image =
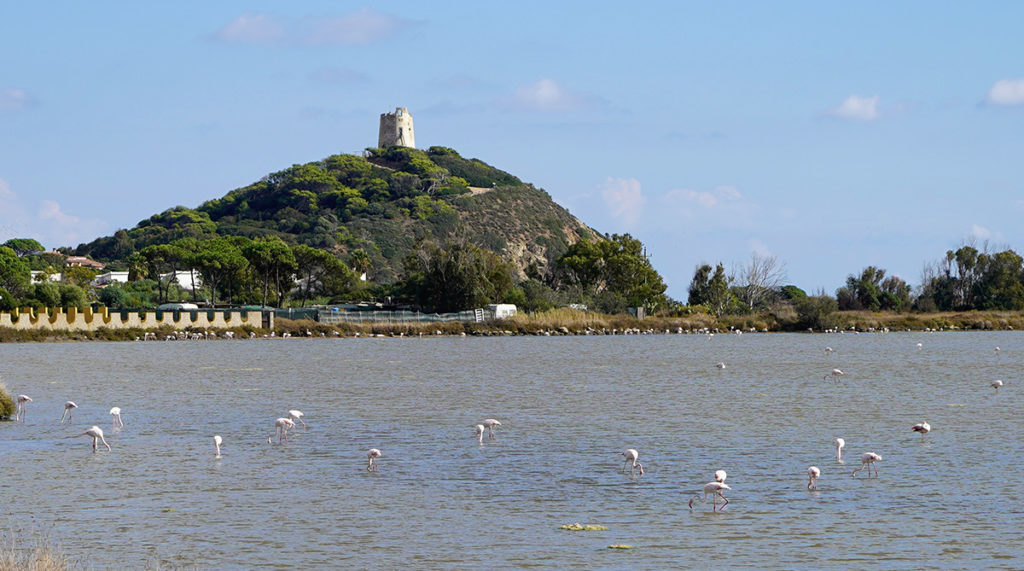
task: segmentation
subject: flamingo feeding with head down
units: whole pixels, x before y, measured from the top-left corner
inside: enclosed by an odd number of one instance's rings
[[[638,462],[638,450],[630,448],[620,454],[626,458],[621,472],[625,472],[626,466],[630,466],[629,472],[632,477],[637,469],[641,477],[644,473],[644,469],[641,463]]]
[[[78,405],[72,401],[67,401],[64,406],[64,410],[61,417],[60,421],[63,425],[66,415],[68,423],[70,423],[72,419],[72,413],[73,409],[78,407]]]
[[[28,402],[32,402],[32,399],[26,395],[22,394],[17,396],[16,403],[16,422],[24,422],[26,414],[26,405]]]
[[[495,435],[493,429],[495,426],[499,426],[502,424],[498,420],[491,418],[483,420],[482,425],[488,430],[488,434],[490,438],[495,438]]]
[[[837,368],[833,368],[831,372],[823,377],[825,379],[831,378],[836,380],[839,376],[843,376],[845,373],[841,370]]]
[[[882,456],[873,452],[867,452],[862,454],[860,458],[861,462],[861,466],[852,472],[852,476],[856,476],[857,472],[866,468],[868,469],[868,476],[870,477],[872,467],[874,467],[875,477],[878,477],[877,465],[875,467],[875,462],[882,460]]]
[[[816,481],[820,476],[821,472],[819,468],[815,466],[811,466],[806,470],[809,476],[809,480],[807,486],[807,490],[816,490],[817,486]]]
[[[112,407],[110,410],[110,414],[112,417],[112,425],[114,429],[122,428],[124,426],[123,422],[121,418],[121,409],[118,407]]]
[[[477,438],[479,444],[483,445],[483,438],[485,431],[485,427],[481,424],[475,425],[475,434]]]
[[[709,494],[712,494],[713,506],[713,512],[717,510],[717,498],[721,497],[724,501],[722,509],[730,502],[724,495],[723,490],[732,490],[728,485],[720,482],[708,482],[703,488],[704,495],[703,499],[705,502]],[[700,500],[700,494],[698,493],[691,497],[688,504],[690,509],[692,509],[694,503]]]
[[[367,453],[367,457],[368,461],[367,470],[373,472],[379,471],[379,469],[376,458],[383,456],[380,450],[375,448],[371,448]]]
[[[215,446],[215,457],[221,457],[221,447],[223,440],[220,435],[215,435],[213,438]]]
[[[843,464],[844,462],[842,458],[842,451],[845,446],[845,440],[839,436],[834,439],[835,450],[836,448],[835,456],[837,463]]]
[[[1003,386],[1003,381],[1001,380],[995,380],[990,383],[991,388],[992,386],[997,392],[999,388]]]
[[[920,433],[923,439],[924,435],[930,432],[931,430],[930,424],[926,422],[921,422],[911,427],[912,431]]]
[[[97,426],[92,426],[83,433],[83,435],[87,435],[93,438],[92,447],[95,453],[98,447],[98,442],[101,441],[107,448],[111,452],[111,448],[105,440],[103,431]]]
[[[280,444],[283,440],[287,440],[287,431],[295,427],[295,423],[291,419],[282,417],[275,420],[275,432],[268,436],[268,443],[272,443],[272,437],[277,434]]]
[[[293,409],[288,411],[288,418],[293,421],[297,421],[301,423],[304,429],[304,431],[307,430],[307,426],[302,417],[304,416],[302,411]]]

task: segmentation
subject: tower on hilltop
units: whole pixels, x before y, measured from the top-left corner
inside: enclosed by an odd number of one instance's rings
[[[384,113],[380,115],[380,123],[378,143],[378,148],[386,148],[392,146],[399,146],[415,148],[413,125],[413,119],[406,107],[399,107],[392,113]]]

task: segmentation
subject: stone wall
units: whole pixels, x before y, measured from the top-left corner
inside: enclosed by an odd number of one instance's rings
[[[120,329],[134,328],[155,329],[166,326],[178,330],[193,328],[202,329],[223,329],[247,326],[258,328],[266,326],[273,327],[272,313],[268,311],[267,320],[261,310],[197,310],[163,311],[111,310],[104,308],[94,311],[90,307],[83,310],[72,308],[51,308],[39,310],[24,307],[19,314],[0,313],[0,326],[21,330],[93,331],[101,328]]]

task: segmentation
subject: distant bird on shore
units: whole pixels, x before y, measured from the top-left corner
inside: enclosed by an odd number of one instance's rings
[[[728,485],[720,482],[709,482],[703,486],[703,501],[706,501],[709,494],[712,496],[713,504],[713,512],[717,510],[717,498],[720,497],[724,500],[722,511],[729,501],[724,495],[723,490],[732,490]],[[688,505],[691,510],[694,503],[700,500],[701,497],[699,493],[691,496]]]
[[[843,371],[837,368],[833,368],[830,373],[825,375],[822,379],[830,379],[828,378],[836,379],[840,376],[845,375]]]
[[[475,425],[475,434],[477,438],[479,444],[483,445],[483,439],[485,431],[485,427],[481,424]]]
[[[82,435],[87,435],[93,438],[92,449],[96,451],[98,447],[98,442],[101,440],[110,452],[111,448],[105,440],[103,431],[97,426],[93,426],[86,430]]]
[[[630,468],[629,472],[632,477],[637,469],[641,477],[644,473],[644,469],[641,463],[638,462],[638,450],[630,448],[620,454],[626,458],[621,472],[625,472],[627,464]]]
[[[213,439],[215,446],[215,457],[221,457],[221,447],[223,440],[220,435],[214,435]]]
[[[290,429],[295,427],[295,423],[291,419],[282,417],[275,420],[275,432],[268,436],[268,443],[272,443],[273,436],[277,435],[279,443],[287,439],[287,431]]]
[[[855,477],[858,472],[866,468],[868,469],[868,476],[870,477],[872,467],[874,467],[875,477],[878,477],[877,465],[875,467],[875,462],[882,460],[882,456],[872,452],[867,452],[862,454],[860,458],[861,462],[861,466],[853,471],[851,475]]]
[[[304,431],[307,430],[307,426],[302,417],[304,416],[303,412],[298,410],[288,410],[288,418],[293,421],[297,421],[301,423],[304,429]]]
[[[811,466],[806,470],[809,476],[809,480],[807,485],[807,489],[812,490],[817,490],[816,480],[820,477],[821,473],[820,469],[815,466]]]
[[[67,401],[64,406],[64,410],[60,421],[63,425],[66,416],[68,422],[70,423],[72,419],[72,411],[79,406],[72,401]]]
[[[726,471],[721,469],[715,471],[714,476],[715,481],[720,483],[724,483],[727,477]]]
[[[112,417],[112,425],[114,429],[122,428],[124,426],[123,422],[121,418],[121,409],[118,407],[112,407],[110,410],[110,414]]]
[[[26,412],[26,406],[28,402],[32,402],[34,400],[26,395],[22,394],[17,396],[16,403],[16,422],[25,422]]]
[[[990,383],[991,388],[992,386],[997,392],[999,388],[1003,386],[1003,381],[1001,380],[995,380]]]
[[[379,471],[376,458],[383,456],[380,450],[375,448],[370,448],[367,453],[367,457],[368,461],[367,470],[373,472]]]
[[[834,439],[835,450],[836,448],[835,456],[837,463],[843,464],[844,462],[842,458],[842,451],[845,446],[845,440],[839,436]]]
[[[912,431],[920,433],[923,439],[924,435],[931,431],[931,427],[929,423],[925,422],[921,422],[911,427]]]
[[[491,418],[483,420],[482,425],[488,430],[488,434],[490,438],[495,438],[495,435],[493,429],[495,426],[499,426],[502,424],[498,420]]]

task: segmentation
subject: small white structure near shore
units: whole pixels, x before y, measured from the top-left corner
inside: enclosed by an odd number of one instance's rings
[[[96,276],[91,284],[91,285],[101,287],[99,286],[104,286],[114,283],[127,283],[129,278],[129,271],[109,271],[107,272]]]
[[[515,316],[517,312],[517,306],[513,304],[489,304],[488,309],[495,319],[506,319]]]

